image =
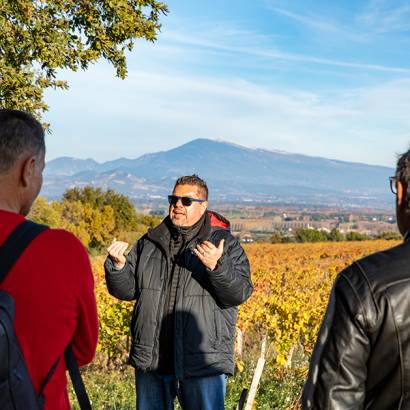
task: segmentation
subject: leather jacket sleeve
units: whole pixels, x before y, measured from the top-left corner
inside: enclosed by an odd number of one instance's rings
[[[357,265],[353,265],[340,273],[334,284],[327,309],[314,349],[311,360],[308,378],[302,396],[302,409],[326,409],[351,410],[363,408],[365,397],[365,385],[367,374],[367,368],[366,364],[370,353],[370,345],[368,335],[369,330],[363,305],[358,293],[351,279],[356,275],[360,275]]]
[[[222,308],[227,308],[237,306],[246,301],[250,296],[253,290],[253,287],[250,276],[250,265],[247,257],[237,238],[231,236],[227,244],[223,254],[216,267],[213,271],[208,270],[208,276],[212,286],[215,299]]]
[[[108,290],[111,295],[121,300],[128,300],[128,301],[136,299],[138,294],[138,288],[136,278],[135,276],[136,268],[141,250],[142,238],[131,249],[126,258],[126,265],[120,270],[116,269],[113,262],[109,256],[107,257],[104,265],[106,281]]]

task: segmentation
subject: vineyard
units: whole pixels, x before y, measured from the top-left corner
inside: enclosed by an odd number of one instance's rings
[[[254,292],[250,300],[240,308],[238,326],[243,332],[249,332],[255,336],[267,333],[273,349],[275,363],[279,366],[289,364],[293,352],[296,347],[300,347],[307,356],[311,353],[316,337],[328,300],[332,284],[337,274],[355,260],[367,255],[394,245],[391,241],[366,241],[368,242],[319,243],[266,245],[262,244],[248,245],[246,249],[252,268],[252,277],[254,285]]]
[[[291,408],[292,403],[296,403],[301,385],[306,374],[308,362],[326,305],[332,284],[337,273],[347,266],[354,260],[379,250],[393,246],[396,242],[388,241],[369,241],[365,242],[343,242],[304,244],[252,244],[244,246],[251,264],[254,292],[250,299],[239,310],[238,327],[244,335],[244,350],[243,357],[237,357],[237,375],[231,379],[228,388],[227,401],[233,405],[238,397],[243,386],[248,388],[263,335],[268,336],[268,355],[259,393],[257,397],[258,409],[271,409],[273,396],[278,397],[274,408],[281,409]],[[107,294],[103,272],[104,255],[92,258],[96,281],[96,290],[100,322],[100,338],[96,366],[115,371],[122,368],[127,353],[129,340],[128,331],[133,303],[119,301]],[[280,391],[275,391],[270,383],[275,383]],[[291,390],[289,384],[294,384]],[[104,406],[100,408],[115,408]]]

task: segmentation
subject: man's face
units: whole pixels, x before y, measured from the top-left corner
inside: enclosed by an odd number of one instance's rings
[[[400,232],[403,236],[410,228],[410,223],[409,216],[406,210],[407,206],[406,201],[406,187],[400,182],[402,181],[397,181],[396,208],[396,214],[397,224]]]
[[[184,227],[188,227],[194,225],[202,216],[206,210],[208,202],[206,201],[201,203],[194,200],[190,206],[184,206],[180,200],[175,204],[171,204],[169,207],[169,215],[171,220],[174,225]],[[201,194],[199,187],[192,185],[177,185],[173,191],[173,195],[184,197],[187,197],[199,199],[205,199]]]

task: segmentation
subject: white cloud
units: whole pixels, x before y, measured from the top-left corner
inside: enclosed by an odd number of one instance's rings
[[[52,123],[56,137],[72,142],[78,140],[72,135],[77,133],[79,141],[90,141],[89,147],[84,147],[84,156],[104,159],[122,156],[135,157],[145,152],[151,152],[170,148],[196,137],[214,138],[219,137],[242,144],[329,157],[366,162],[388,164],[394,156],[393,152],[400,151],[407,143],[410,127],[408,108],[410,101],[410,78],[392,82],[382,86],[353,89],[325,96],[318,93],[304,92],[290,88],[278,90],[274,87],[260,86],[239,78],[224,79],[208,76],[198,76],[186,74],[172,75],[141,71],[131,71],[126,81],[116,80],[105,67],[96,69],[84,76],[72,78],[72,89],[66,96],[65,104],[70,117],[63,121],[55,119]],[[76,128],[73,119],[82,116],[86,111],[88,122]],[[75,142],[70,149],[77,149]],[[71,134],[67,136],[67,126]]]
[[[220,138],[245,145],[370,163],[393,164],[395,153],[404,150],[409,142],[410,126],[408,111],[410,100],[410,69],[394,65],[372,64],[367,61],[346,61],[342,58],[326,58],[307,54],[283,51],[278,45],[278,38],[214,21],[214,25],[204,25],[191,32],[168,31],[161,34],[161,42],[155,45],[143,44],[129,57],[129,75],[125,81],[114,78],[114,69],[106,64],[98,64],[85,73],[62,72],[61,77],[69,81],[71,88],[68,92],[47,92],[47,100],[52,108],[47,120],[51,122],[55,134],[48,138],[49,157],[68,155],[106,160],[122,156],[135,157],[144,153],[172,148],[195,137]],[[336,71],[338,76],[329,88],[309,86],[310,70],[315,73],[327,69]],[[372,79],[366,86],[350,85],[348,81],[341,85],[340,76],[356,76],[357,72]],[[263,78],[249,69],[250,65],[272,69]],[[306,75],[306,87],[291,82]],[[317,28],[327,30],[326,22]],[[277,76],[280,67],[285,75]],[[376,86],[373,78],[381,80]],[[284,78],[292,70],[292,75]]]
[[[219,30],[215,36],[207,36],[204,38],[200,36],[191,36],[181,33],[172,33],[166,37],[166,40],[181,47],[196,47],[240,55],[254,56],[260,59],[276,62],[302,63],[338,67],[344,69],[362,70],[392,73],[410,73],[410,68],[379,64],[371,64],[358,61],[346,61],[342,60],[325,58],[312,55],[285,52],[281,50],[279,46],[274,47],[266,41],[268,38],[259,36],[252,32],[240,31],[248,40],[249,46],[245,46],[237,37],[234,45],[229,40],[229,34]],[[260,41],[262,37],[264,41]],[[235,44],[241,44],[240,46]]]
[[[370,0],[364,12],[358,17],[358,21],[366,26],[370,30],[376,33],[401,32],[405,32],[410,30],[410,2],[406,0],[397,0],[393,2],[388,0]]]
[[[318,34],[327,35],[322,39],[326,44],[333,39],[371,44],[383,34],[392,33],[406,32],[410,30],[410,2],[407,0],[368,0],[358,15],[353,12],[348,13],[342,18],[341,10],[348,10],[350,4],[346,3],[341,3],[340,9],[333,7],[327,10],[327,14],[323,11],[325,8],[323,4],[319,2],[315,8],[306,9],[306,3],[302,2],[297,2],[293,3],[274,0],[266,0],[267,7],[272,12],[295,22],[300,25],[309,29]]]
[[[311,28],[318,31],[336,34],[354,38],[356,39],[358,37],[352,33],[350,29],[342,26],[334,20],[319,15],[315,13],[305,11],[304,13],[292,11],[283,7],[278,7],[276,1],[271,1],[266,3],[269,10],[275,13],[286,17],[297,22],[303,25]]]

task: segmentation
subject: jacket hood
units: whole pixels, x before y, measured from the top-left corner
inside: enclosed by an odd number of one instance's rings
[[[217,227],[225,229],[230,229],[230,223],[226,218],[214,211],[207,211],[208,215],[210,219],[211,227]]]

